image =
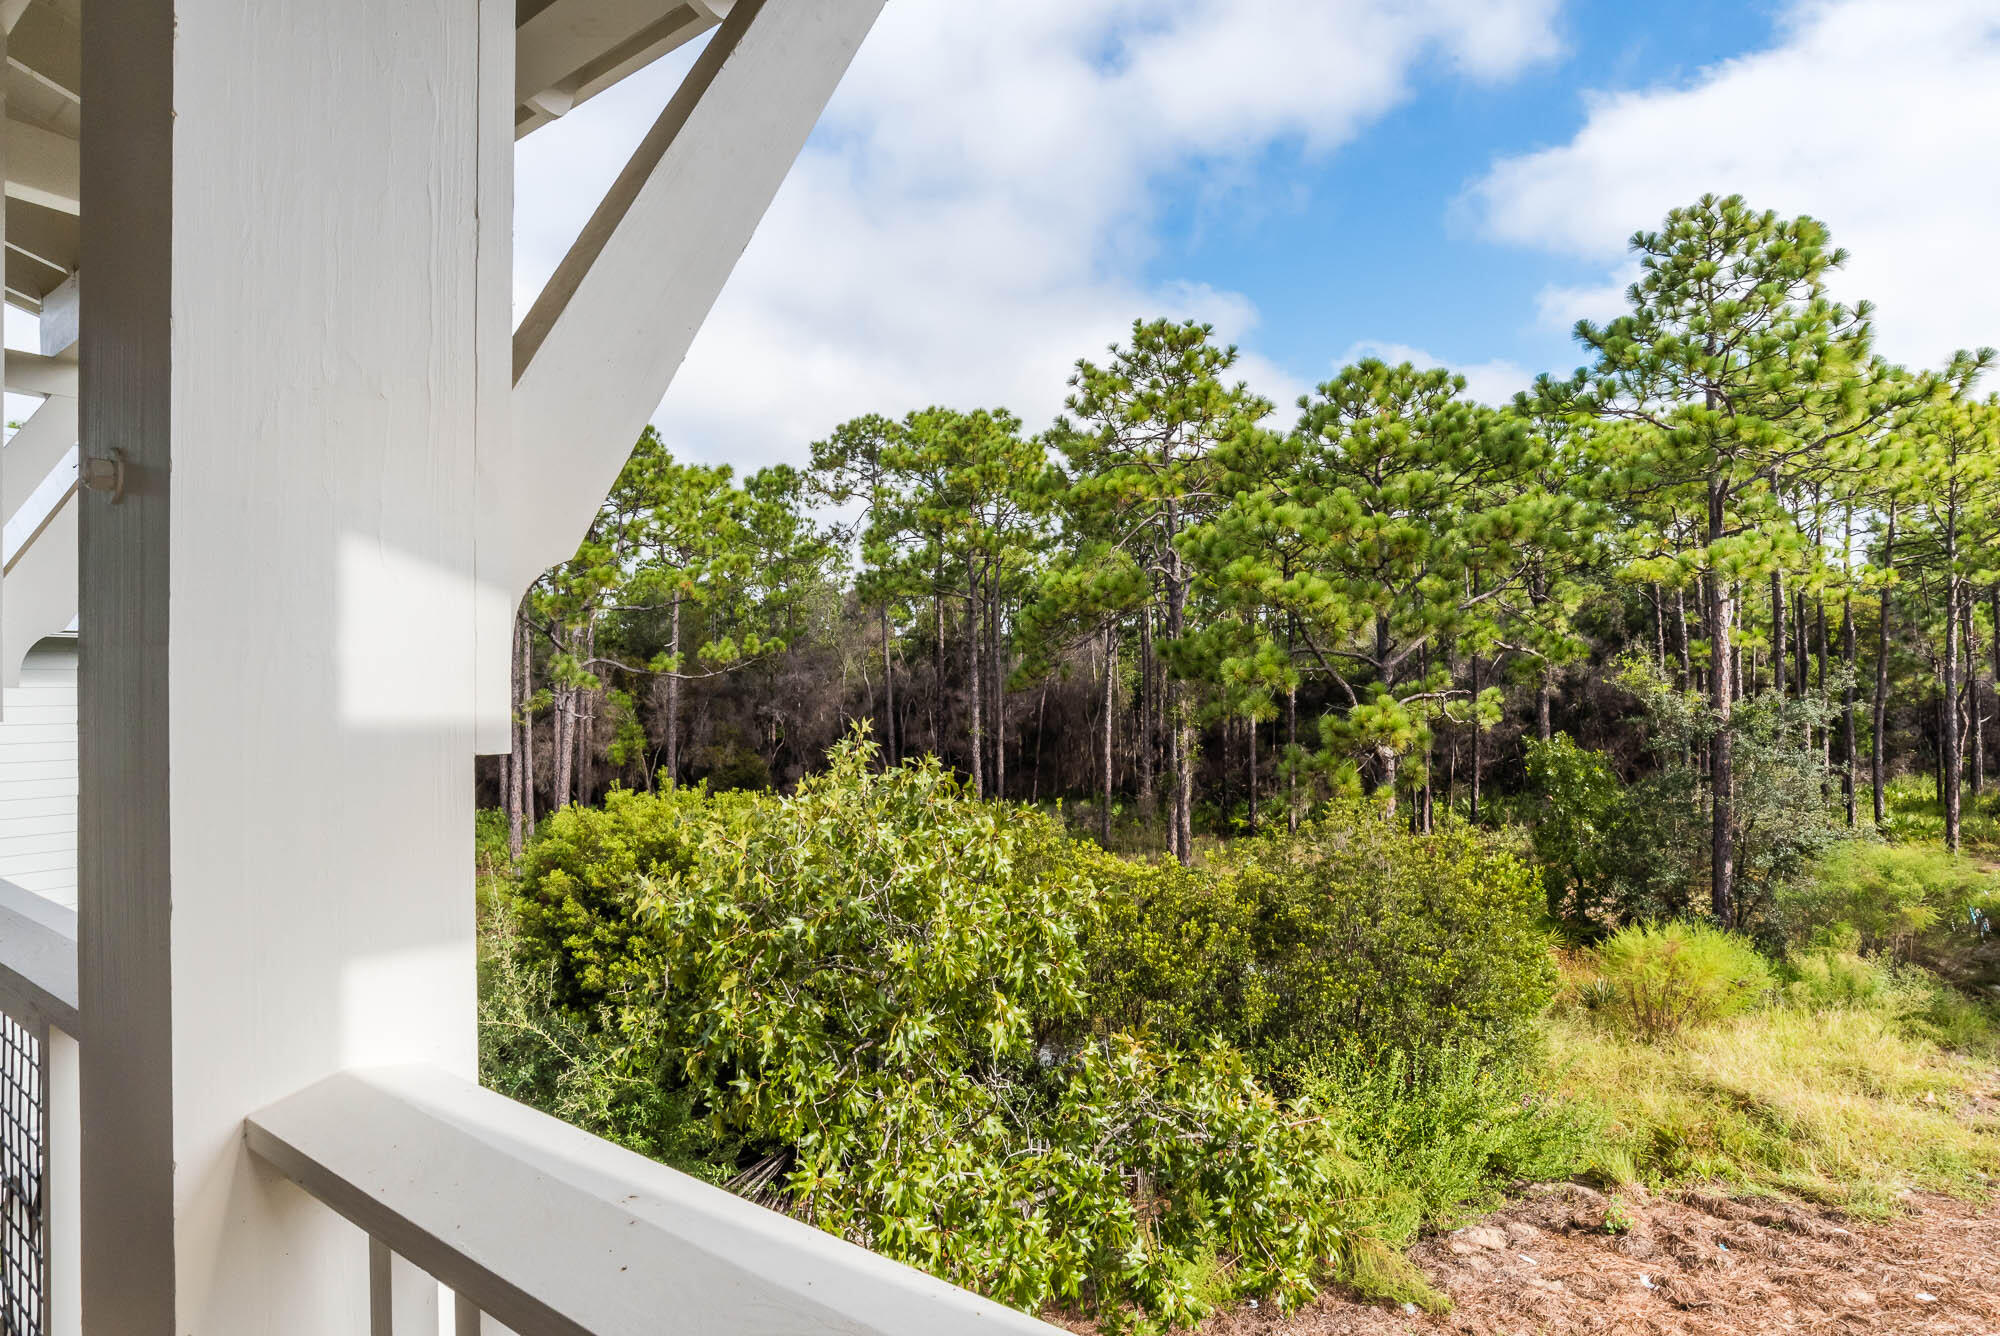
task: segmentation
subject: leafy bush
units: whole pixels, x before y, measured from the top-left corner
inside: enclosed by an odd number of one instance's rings
[[[1660,1039],[1743,1012],[1756,1005],[1773,987],[1770,965],[1746,940],[1706,925],[1677,921],[1655,926],[1637,925],[1620,930],[1598,948],[1596,962],[1601,988],[1596,992],[1597,1008],[1617,1026],[1644,1039]]]
[[[1644,709],[1653,771],[1621,787],[1603,759],[1561,738],[1529,745],[1529,776],[1538,801],[1524,808],[1538,857],[1548,870],[1552,909],[1576,927],[1607,929],[1624,923],[1685,916],[1706,904],[1709,879],[1709,797],[1706,776],[1693,762],[1723,726],[1701,696],[1678,690],[1645,661],[1627,661],[1617,681]],[[1825,698],[1796,699],[1763,694],[1738,703],[1728,724],[1734,753],[1734,840],[1739,920],[1748,929],[1773,937],[1773,906],[1781,895],[1807,877],[1815,861],[1842,838],[1825,798],[1823,756],[1802,742],[1809,730],[1825,726],[1831,707]]]
[[[1350,1052],[1415,1054],[1450,1044],[1493,1050],[1531,1048],[1533,1023],[1553,995],[1555,977],[1548,938],[1539,926],[1543,897],[1535,871],[1490,836],[1449,820],[1433,835],[1417,836],[1358,800],[1302,827],[1296,836],[1247,842],[1205,869],[1124,866],[1105,901],[1103,921],[1090,938],[1092,1011],[1105,1024],[1185,1047],[1217,1035],[1248,1054],[1261,1075],[1288,1090],[1317,1062]]]
[[[1208,1045],[1176,1051],[1088,1023],[1083,935],[1094,928],[1107,861],[1035,813],[967,800],[934,760],[877,773],[870,745],[849,741],[793,795],[618,795],[604,811],[574,809],[554,817],[528,859],[518,905],[522,959],[547,973],[558,1013],[616,1050],[592,1085],[633,1077],[664,1093],[663,1119],[698,1119],[715,1150],[735,1152],[721,1173],[754,1163],[776,1203],[829,1230],[1019,1306],[1081,1303],[1111,1323],[1192,1323],[1219,1299],[1247,1293],[1300,1302],[1326,1274],[1360,1277],[1372,1253],[1340,1225],[1353,1169],[1331,1128],[1281,1108],[1232,1049]],[[628,1106],[570,1093],[590,1114],[613,1125]],[[658,1138],[670,1150],[694,1144],[679,1132]]]
[[[1579,746],[1560,732],[1547,740],[1530,740],[1526,746],[1526,778],[1540,802],[1532,808],[1529,826],[1534,853],[1542,866],[1551,917],[1580,924],[1603,918],[1609,901],[1619,898],[1606,893],[1614,879],[1618,845],[1615,836],[1625,814],[1624,789],[1603,754]]]

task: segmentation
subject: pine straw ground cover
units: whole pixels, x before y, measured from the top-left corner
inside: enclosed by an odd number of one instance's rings
[[[1880,1224],[1859,1221],[1826,1208],[1694,1191],[1655,1195],[1634,1188],[1610,1198],[1576,1184],[1543,1185],[1481,1223],[1419,1244],[1412,1258],[1454,1304],[1449,1314],[1433,1315],[1331,1296],[1289,1318],[1241,1308],[1219,1316],[1201,1329],[1205,1336],[1412,1336],[1426,1333],[1480,1336],[1735,1336],[1776,1332],[1983,1336],[2000,1331],[2000,1201],[1972,1202],[1928,1193],[1904,1198],[1905,1215]]]

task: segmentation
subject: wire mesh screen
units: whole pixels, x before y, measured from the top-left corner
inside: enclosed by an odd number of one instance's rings
[[[46,1257],[44,1185],[46,1157],[43,1046],[40,1035],[0,1012],[0,1192],[4,1192],[4,1216],[0,1218],[0,1332],[7,1336],[44,1336],[47,1257]]]

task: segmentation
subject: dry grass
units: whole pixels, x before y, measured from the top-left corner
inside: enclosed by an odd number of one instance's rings
[[[1663,1185],[1714,1180],[1747,1190],[1787,1193],[1877,1219],[1890,1213],[1900,1193],[1913,1188],[1958,1194],[1980,1194],[2000,1170],[2000,1077],[1989,1064],[1953,1054],[1909,1032],[1905,1021],[1885,1010],[1839,1009],[1812,1011],[1779,1006],[1653,1045],[1609,1033],[1580,1016],[1560,1016],[1551,1023],[1557,1085],[1568,1097],[1602,1112],[1608,1131],[1595,1168],[1598,1177]]]

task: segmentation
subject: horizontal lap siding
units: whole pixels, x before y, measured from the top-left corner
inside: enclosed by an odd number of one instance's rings
[[[0,878],[74,908],[76,903],[77,761],[76,718],[76,641],[52,638],[34,647],[23,664],[20,687],[5,690],[4,718],[0,718]]]

